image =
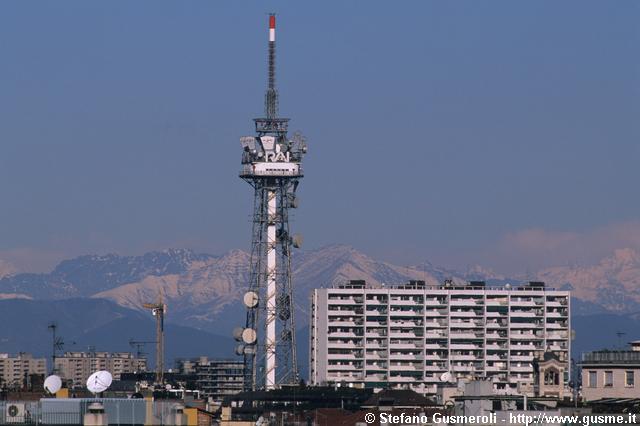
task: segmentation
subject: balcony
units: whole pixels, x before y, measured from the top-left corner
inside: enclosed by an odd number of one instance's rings
[[[327,334],[329,335],[327,336],[334,338],[361,338],[363,334],[357,334],[353,332],[331,332]]]
[[[363,299],[361,297],[359,298],[354,298],[332,299],[328,299],[328,302],[327,300],[329,306],[334,305],[359,305],[363,303]]]
[[[363,355],[362,354],[358,355],[352,354],[327,354],[327,359],[330,360],[351,360],[362,359]]]
[[[336,310],[334,306],[329,306],[327,312],[329,316],[343,316],[341,317],[348,316],[358,316],[363,314],[364,310],[362,309],[337,309]]]
[[[389,312],[389,316],[392,317],[422,317],[423,315],[422,311],[406,310],[392,310],[392,308]]]
[[[423,355],[411,354],[398,354],[390,353],[389,355],[389,359],[398,360],[408,360],[410,361],[421,360],[425,357]]]
[[[351,341],[329,340],[328,341],[328,347],[349,348],[358,348],[362,347],[362,343],[358,341],[358,342]]]
[[[513,333],[513,331],[510,335],[511,340],[512,339],[519,340],[535,340],[540,338],[533,333]]]
[[[386,381],[387,379],[387,375],[385,374],[367,374],[364,380],[366,381],[364,382],[371,382]]]
[[[472,361],[481,360],[482,356],[473,355],[473,354],[453,355],[453,353],[450,357],[451,361]]]
[[[546,324],[546,328],[549,329],[566,329],[567,327],[567,323],[565,322],[547,322]]]
[[[514,329],[536,329],[541,327],[542,326],[538,323],[534,322],[515,322],[511,323],[511,328]]]
[[[357,327],[362,325],[362,321],[348,320],[341,319],[335,320],[329,319],[330,326]]]
[[[422,300],[410,300],[412,299],[407,300],[395,299],[391,299],[389,303],[392,306],[420,306],[424,303],[423,302]]]
[[[525,372],[529,373],[533,371],[533,367],[529,365],[530,366],[514,366],[512,365],[509,369],[511,373],[516,372]]]
[[[513,317],[528,318],[534,318],[542,315],[541,313],[539,314],[534,311],[511,311],[510,315]]]
[[[329,373],[333,371],[357,371],[362,369],[362,365],[358,366],[354,365],[331,365],[331,364],[327,366],[327,372]]]
[[[507,369],[506,365],[502,366],[497,366],[493,365],[495,366],[487,366],[486,369],[487,372],[502,372],[507,370]]]
[[[505,352],[501,354],[487,354],[486,356],[486,360],[489,361],[498,361],[505,360],[508,358]]]
[[[469,299],[456,299],[452,298],[450,301],[450,305],[453,306],[479,306],[483,305],[483,301],[481,300]]]
[[[511,361],[521,361],[532,362],[533,360],[533,356],[531,355],[512,355],[510,358]]]
[[[464,317],[465,318],[475,318],[482,317],[482,314],[480,314],[475,311],[452,311],[454,310],[450,311],[450,315],[453,319],[453,317],[460,318]]]
[[[390,341],[390,347],[391,347],[395,349],[412,349],[417,348],[421,349],[425,346],[424,345],[421,341],[404,341],[397,340],[393,341]]]
[[[445,330],[439,331],[441,330],[426,330],[425,333],[424,337],[428,339],[430,338],[433,339],[437,339],[446,338],[447,334]]]
[[[424,370],[427,371],[438,372],[447,371],[448,367],[444,364],[438,365],[439,364],[431,365],[427,364],[426,366],[425,364]]]
[[[506,344],[491,343],[486,345],[486,349],[495,350],[506,350],[507,348]]]
[[[428,343],[424,344],[424,349],[435,350],[444,350],[448,348],[447,344],[431,343]]]
[[[511,305],[513,306],[526,307],[531,307],[540,306],[537,304],[531,299],[519,300],[512,298],[511,301]]]
[[[389,376],[389,382],[391,383],[395,382],[408,383],[415,382],[419,382],[421,381],[421,377],[401,376]]]
[[[450,338],[453,339],[482,339],[483,337],[482,333],[475,333],[470,331],[468,332],[455,330],[451,330],[450,334]]]
[[[537,346],[533,343],[526,343],[524,344],[519,344],[521,345],[514,344],[510,344],[509,350],[513,350],[528,351],[535,350]]]
[[[445,361],[447,360],[447,356],[445,355],[435,355],[431,354],[429,355],[425,355],[424,358],[425,360],[430,361]]]
[[[480,350],[484,349],[482,344],[464,343],[451,343],[450,348],[452,350]]]

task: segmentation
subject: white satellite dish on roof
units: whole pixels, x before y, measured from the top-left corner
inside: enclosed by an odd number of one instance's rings
[[[449,372],[445,372],[440,376],[440,380],[443,382],[452,382],[453,378],[452,374]]]
[[[111,385],[112,381],[112,375],[107,371],[102,370],[94,373],[87,379],[86,386],[89,391],[95,394],[103,392]]]
[[[62,386],[62,382],[60,377],[56,375],[50,375],[45,379],[44,384],[44,388],[48,393],[53,394],[54,394],[60,390]]]

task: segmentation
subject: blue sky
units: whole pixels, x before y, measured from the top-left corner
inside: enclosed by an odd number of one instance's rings
[[[236,176],[240,165],[239,137],[252,132],[251,118],[261,115],[266,77],[267,12],[278,12],[278,79],[281,113],[292,118],[291,128],[305,133],[310,148],[293,229],[304,234],[307,249],[343,242],[381,259],[408,264],[427,260],[452,266],[480,263],[502,269],[522,270],[543,265],[595,258],[618,246],[640,247],[640,199],[638,195],[640,148],[640,3],[632,1],[602,2],[581,1],[469,2],[252,2],[170,1],[106,2],[5,2],[0,5],[0,141],[0,194],[0,256],[30,270],[45,269],[61,257],[90,252],[138,253],[151,249],[180,246],[216,253],[249,246],[250,187]],[[568,235],[573,243],[556,245]],[[559,256],[548,256],[554,246]]]

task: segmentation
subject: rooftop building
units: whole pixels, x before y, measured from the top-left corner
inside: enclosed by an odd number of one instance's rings
[[[225,397],[235,395],[243,390],[244,377],[243,360],[231,360],[209,359],[206,357],[178,360],[178,370],[183,374],[194,374],[196,377],[196,387],[205,396],[210,398],[215,401],[221,402]]]
[[[630,342],[630,348],[625,350],[606,350],[590,352],[582,354],[581,364],[582,368],[582,396],[587,401],[600,400],[606,398],[640,398],[640,353],[640,341]]]
[[[146,371],[147,366],[147,362],[146,358],[136,358],[133,354],[126,352],[92,352],[65,352],[63,356],[56,357],[55,362],[55,371],[61,378],[72,381],[74,385],[84,386],[87,379],[93,372],[100,370],[106,370],[110,372],[115,380],[120,380],[122,373],[132,373]]]
[[[519,286],[490,287],[483,282],[472,282],[464,286],[445,281],[443,285],[429,286],[423,281],[413,281],[401,286],[368,288],[364,281],[352,281],[346,285],[314,290],[312,297],[310,332],[310,382],[314,384],[329,384],[380,389],[410,389],[423,394],[435,394],[439,385],[462,378],[485,378],[492,381],[496,393],[534,393],[534,360],[546,352],[554,353],[563,365],[561,383],[567,387],[570,374],[570,292],[551,289],[538,281]]]
[[[0,353],[0,387],[9,388],[22,387],[28,376],[35,374],[41,375],[45,375],[47,371],[46,358],[36,358],[32,355],[27,353],[23,353],[13,356],[7,353]]]

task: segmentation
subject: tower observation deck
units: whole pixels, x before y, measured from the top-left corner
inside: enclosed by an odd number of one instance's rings
[[[234,338],[239,342],[236,348],[236,354],[244,357],[245,385],[246,390],[264,389],[269,390],[283,384],[293,384],[299,380],[296,360],[292,280],[291,275],[291,248],[301,246],[301,237],[290,235],[289,222],[289,210],[298,206],[296,191],[303,172],[301,163],[307,148],[303,137],[296,132],[290,139],[287,134],[289,119],[278,117],[278,94],[275,82],[275,15],[270,14],[269,21],[268,64],[268,84],[265,96],[265,117],[254,119],[256,135],[241,137],[242,155],[242,167],[239,175],[254,188],[254,207],[252,217],[252,241],[248,289],[242,300],[247,310],[245,326],[234,329]]]

